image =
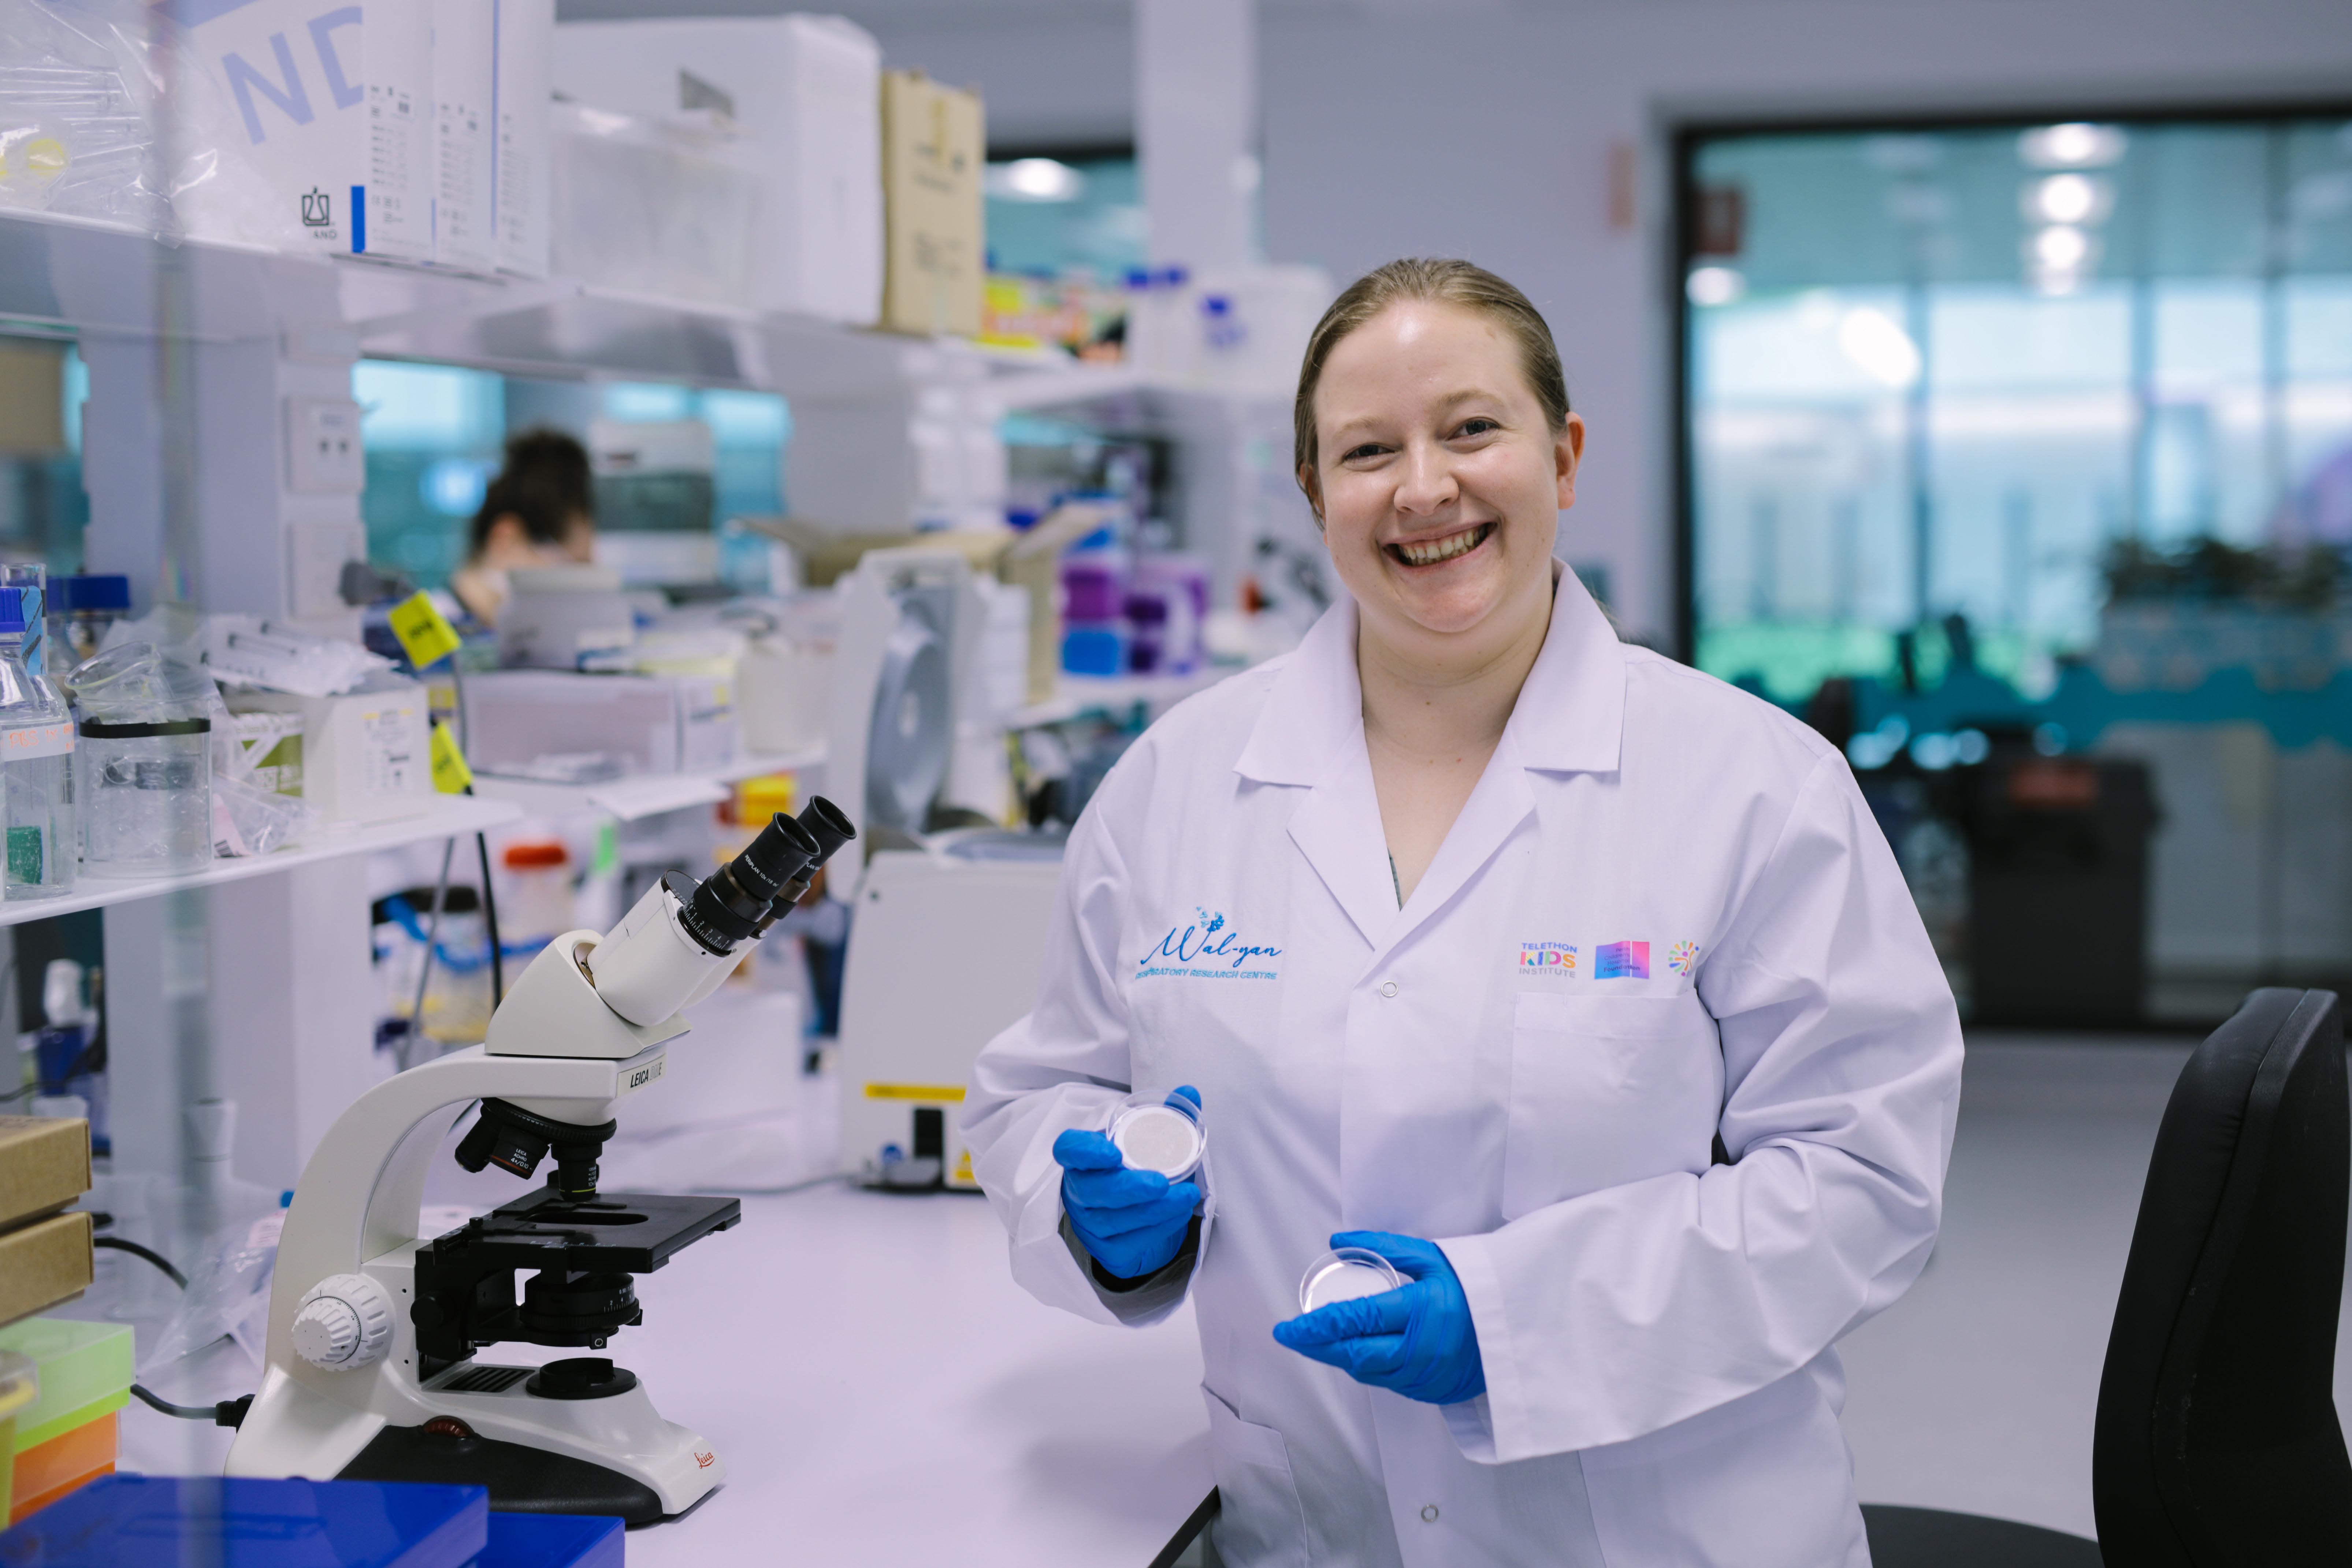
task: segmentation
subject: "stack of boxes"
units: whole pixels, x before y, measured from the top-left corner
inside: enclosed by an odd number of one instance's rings
[[[89,1127],[86,1120],[0,1117],[0,1325],[78,1297],[93,1281],[93,1225],[89,1214],[66,1211],[90,1185]],[[44,1354],[57,1344],[47,1323],[37,1322],[0,1331],[0,1521],[24,1492],[14,1484],[18,1452],[42,1448],[29,1475],[35,1480],[49,1479],[59,1465],[70,1470],[102,1437],[107,1468],[112,1462],[111,1411],[70,1403],[94,1386],[85,1375],[89,1364],[76,1354]],[[103,1417],[109,1430],[55,1448],[47,1446]],[[129,1331],[111,1330],[121,1337],[122,1388],[129,1385]],[[68,1478],[69,1487],[96,1471]],[[62,1393],[51,1397],[51,1377]]]
[[[128,1404],[133,1374],[133,1332],[128,1325],[35,1317],[0,1330],[0,1351],[13,1351],[31,1360],[37,1371],[38,1394],[30,1406],[18,1412],[11,1454],[12,1500],[7,1517],[12,1523],[114,1469],[119,1447],[119,1412]]]

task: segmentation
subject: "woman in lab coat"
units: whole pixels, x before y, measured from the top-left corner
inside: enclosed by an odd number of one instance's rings
[[[1619,638],[1552,547],[1584,442],[1547,327],[1517,289],[1463,262],[1389,265],[1344,292],[1311,339],[1297,395],[1297,469],[1348,594],[1290,655],[1242,673],[1171,710],[1114,768],[1071,837],[1036,1008],[982,1052],[963,1117],[975,1171],[1010,1231],[1013,1273],[1039,1299],[1102,1322],[1156,1322],[1190,1293],[1202,1339],[1221,1553],[1240,1566],[1538,1564],[1806,1568],[1866,1564],[1833,1342],[1906,1289],[1934,1243],[1962,1059],[1956,1008],[1893,858],[1838,751],[1769,704]],[[1182,1087],[1202,1103],[1208,1157],[1192,1182],[1124,1170],[1098,1129],[1130,1089],[1161,1096]],[[1412,1281],[1399,1291],[1298,1315],[1301,1270],[1340,1239],[1383,1251]]]

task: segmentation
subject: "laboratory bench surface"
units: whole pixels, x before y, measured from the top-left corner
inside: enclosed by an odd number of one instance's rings
[[[1010,1280],[1003,1235],[984,1201],[966,1194],[892,1196],[827,1186],[744,1201],[744,1225],[696,1244],[639,1284],[647,1321],[614,1341],[611,1353],[644,1376],[661,1411],[713,1439],[730,1465],[729,1484],[686,1520],[631,1533],[627,1554],[636,1568],[794,1561],[851,1568],[925,1561],[1142,1568],[1210,1487],[1197,1342],[1189,1310],[1139,1333],[1095,1326],[1036,1304]],[[2091,1535],[2090,1444],[2104,1349],[2158,1123],[2193,1038],[1972,1034],[1941,1238],[1925,1274],[1906,1296],[1841,1344],[1849,1381],[1844,1419],[1864,1500],[1976,1511]],[[218,1468],[227,1435],[133,1407],[123,1415],[128,1467],[194,1474]],[[216,1369],[191,1363],[158,1392],[208,1401],[251,1387],[250,1363],[223,1344]],[[488,1353],[499,1362],[542,1361],[565,1352],[505,1344]],[[2336,1407],[2352,1410],[2352,1355],[2337,1360]],[[513,1194],[508,1183],[465,1193],[486,1205]]]

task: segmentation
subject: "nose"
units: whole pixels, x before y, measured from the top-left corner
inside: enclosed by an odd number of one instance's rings
[[[1453,472],[1452,455],[1439,443],[1416,439],[1407,447],[1391,503],[1399,514],[1406,516],[1433,515],[1457,502],[1460,490]]]

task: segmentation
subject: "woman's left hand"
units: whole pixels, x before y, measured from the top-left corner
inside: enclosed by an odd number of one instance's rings
[[[1467,1299],[1453,1267],[1439,1247],[1427,1240],[1377,1232],[1347,1232],[1332,1236],[1330,1246],[1362,1247],[1379,1254],[1412,1280],[1409,1285],[1381,1294],[1338,1302],[1276,1325],[1272,1332],[1278,1342],[1307,1357],[1341,1369],[1360,1382],[1437,1405],[1473,1400],[1486,1390],[1483,1364]]]

